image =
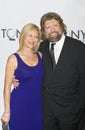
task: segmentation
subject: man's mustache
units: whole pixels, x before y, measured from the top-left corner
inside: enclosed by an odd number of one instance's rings
[[[55,33],[58,34],[60,33],[55,31],[50,33],[51,34]]]

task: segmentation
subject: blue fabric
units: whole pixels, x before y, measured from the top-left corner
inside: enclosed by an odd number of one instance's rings
[[[42,61],[38,53],[37,52],[38,60],[38,64],[34,66],[30,66],[25,63],[24,62],[17,53],[14,53],[14,54],[16,57],[18,62],[18,66],[16,70],[15,71],[15,76],[18,80],[19,78],[19,87],[13,89],[13,91],[11,93],[11,99],[10,104],[11,112],[11,116],[9,124],[10,130],[42,130],[42,104],[41,89],[42,85],[43,77],[44,72],[43,65]]]

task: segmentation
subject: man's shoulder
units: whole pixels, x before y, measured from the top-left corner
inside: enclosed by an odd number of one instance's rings
[[[39,51],[43,52],[46,47],[48,46],[49,42],[48,40],[44,40],[42,41],[41,41],[39,49]]]
[[[85,44],[80,40],[72,37],[66,36],[66,40],[70,42],[71,43],[76,44],[81,46],[85,46]]]
[[[47,40],[43,40],[42,39],[41,44],[46,44],[50,42],[46,39]]]
[[[69,46],[72,50],[73,53],[73,50],[76,54],[76,52],[80,54],[83,53],[81,54],[85,55],[85,45],[81,40],[70,37],[67,36],[66,39],[66,41]]]
[[[40,47],[46,47],[49,43],[49,41],[47,40],[43,40],[42,42],[41,40]]]

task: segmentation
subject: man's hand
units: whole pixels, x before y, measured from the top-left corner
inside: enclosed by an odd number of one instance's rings
[[[17,88],[19,85],[19,80],[15,78],[15,77],[14,75],[13,82],[12,81],[14,88]]]

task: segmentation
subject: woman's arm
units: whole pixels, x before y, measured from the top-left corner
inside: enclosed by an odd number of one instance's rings
[[[17,64],[17,60],[16,60],[15,56],[11,55],[8,59],[6,64],[5,73],[4,88],[4,112],[1,119],[3,121],[7,124],[9,122],[10,118],[10,97],[11,85],[13,80],[14,72],[16,68]]]

